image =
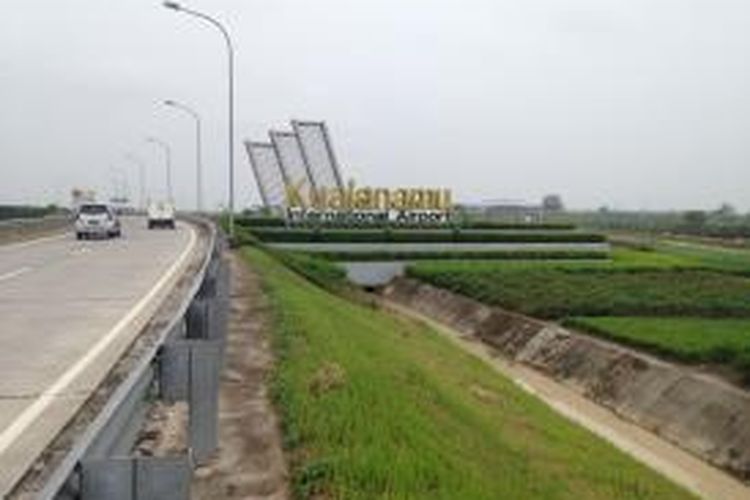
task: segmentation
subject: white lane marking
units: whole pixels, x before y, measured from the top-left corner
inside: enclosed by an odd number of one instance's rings
[[[13,271],[0,275],[0,281],[8,280],[26,273],[32,270],[32,268],[28,267],[23,267]]]
[[[26,408],[0,435],[0,456],[6,451],[60,395],[65,393],[65,389],[97,359],[122,332],[141,312],[179,270],[190,255],[197,240],[196,232],[189,226],[190,235],[189,242],[187,247],[169,269],[140,301],[103,337],[74,365],[69,368],[54,384],[40,394],[35,401]]]
[[[44,237],[22,242],[0,245],[0,250],[4,251],[27,247],[46,242],[60,240],[68,237],[70,233],[66,232],[65,233],[51,236]]]

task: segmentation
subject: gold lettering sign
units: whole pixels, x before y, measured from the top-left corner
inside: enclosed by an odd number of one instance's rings
[[[287,207],[292,208],[350,211],[355,210],[377,210],[381,211],[396,210],[432,210],[447,211],[452,209],[452,194],[450,189],[428,188],[399,188],[393,189],[365,187],[357,187],[354,181],[350,180],[345,188],[315,188],[307,185],[304,179],[298,181],[287,183],[285,187]]]

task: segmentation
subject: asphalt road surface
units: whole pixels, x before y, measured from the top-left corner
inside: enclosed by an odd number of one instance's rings
[[[6,493],[103,379],[108,371],[121,356],[173,286],[196,249],[196,232],[188,225],[179,223],[176,230],[147,230],[144,218],[123,219],[123,237],[119,239],[92,241],[77,241],[72,233],[16,244],[0,246],[0,498]]]

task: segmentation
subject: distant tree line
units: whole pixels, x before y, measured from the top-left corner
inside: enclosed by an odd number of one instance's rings
[[[41,206],[19,205],[0,205],[0,220],[31,218],[37,218],[42,217],[56,213],[60,210],[56,205],[52,204],[53,205]]]
[[[725,203],[715,210],[695,210],[662,212],[648,211],[625,211],[611,210],[603,206],[598,211],[566,213],[564,218],[575,222],[581,226],[601,230],[624,230],[682,234],[698,236],[729,238],[750,238],[750,214],[740,214],[730,205]]]

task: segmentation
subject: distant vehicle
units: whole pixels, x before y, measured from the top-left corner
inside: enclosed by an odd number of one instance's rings
[[[91,237],[121,237],[121,224],[115,212],[109,205],[101,203],[82,203],[78,208],[76,213],[75,226],[76,235],[77,239],[88,239]]]
[[[148,222],[148,228],[151,229],[159,227],[174,229],[175,227],[175,213],[174,206],[169,202],[161,201],[150,203],[147,210]]]

